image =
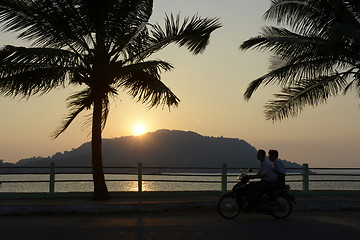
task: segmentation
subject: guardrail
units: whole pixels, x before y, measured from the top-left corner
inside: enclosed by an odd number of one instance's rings
[[[238,182],[229,179],[236,178],[241,167],[237,168],[228,168],[225,163],[219,168],[165,167],[144,167],[140,162],[137,167],[104,167],[104,171],[110,174],[120,174],[137,176],[136,179],[108,179],[107,182],[122,181],[137,181],[137,192],[143,192],[143,184],[148,181],[157,182],[180,183],[207,183],[220,184],[221,188],[221,192],[226,192],[229,184]],[[308,164],[303,164],[302,168],[288,168],[287,183],[298,183],[302,185],[300,191],[310,192],[310,182],[351,182],[355,183],[360,182],[360,168],[309,168]],[[61,179],[57,179],[57,175],[65,174],[89,174],[92,168],[88,167],[72,167],[60,166],[56,167],[54,163],[51,163],[50,167],[0,167],[0,176],[9,174],[16,175],[36,174],[49,175],[48,179],[36,180],[4,180],[0,179],[3,184],[10,183],[49,183],[48,193],[54,194],[56,183],[79,182],[92,182],[92,179],[79,179],[75,180]],[[192,180],[162,179],[155,179],[149,180],[142,178],[145,176],[188,177],[197,177],[200,179]],[[335,170],[340,171],[352,171],[357,173],[328,173]],[[200,180],[201,177],[213,178],[217,178],[220,180]],[[200,171],[211,172],[212,174],[195,174]],[[33,172],[24,171],[32,168]],[[321,179],[312,178],[313,176],[317,177],[321,177]],[[345,179],[350,176],[354,179]],[[321,173],[321,171],[329,171],[325,173]],[[81,169],[81,171],[76,171],[76,169]],[[122,168],[122,172],[118,171]],[[161,170],[161,174],[157,173]],[[331,178],[323,178],[326,176]]]

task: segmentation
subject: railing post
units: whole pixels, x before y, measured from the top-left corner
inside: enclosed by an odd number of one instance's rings
[[[221,189],[223,193],[227,192],[227,164],[225,163],[223,164],[222,165],[222,179],[221,184],[222,182]]]
[[[49,193],[52,194],[55,192],[55,163],[53,162],[51,162],[50,167],[50,174],[49,189]]]
[[[302,174],[303,182],[303,191],[307,192],[308,190],[309,192],[309,168],[308,164],[304,163],[306,164],[303,164]]]
[[[138,192],[142,192],[142,163],[138,163]]]

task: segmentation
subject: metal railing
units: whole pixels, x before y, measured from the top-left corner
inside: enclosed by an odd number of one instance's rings
[[[237,177],[240,168],[228,168],[225,163],[220,168],[168,167],[144,167],[140,162],[137,167],[104,167],[105,174],[117,174],[137,176],[136,179],[107,179],[106,182],[112,182],[137,181],[137,192],[143,192],[143,184],[148,181],[155,182],[182,183],[205,183],[220,184],[222,193],[228,191],[228,184],[238,182],[229,180],[229,178]],[[310,191],[309,186],[311,182],[347,182],[360,183],[360,168],[309,168],[308,164],[303,164],[302,168],[288,168],[287,183],[298,183],[302,185],[301,191],[306,192]],[[56,167],[54,163],[50,163],[50,167],[0,167],[0,176],[9,174],[14,175],[23,175],[30,174],[49,175],[48,179],[34,180],[4,180],[0,179],[1,184],[14,183],[49,183],[49,188],[48,192],[51,194],[55,193],[55,189],[56,183],[81,182],[92,182],[92,179],[57,179],[57,175],[66,174],[74,174],[78,175],[91,173],[91,167],[72,167],[60,166]],[[194,180],[183,180],[165,178],[163,179],[152,179],[150,180],[142,178],[145,176],[180,177],[198,177],[217,178],[220,180],[202,180],[198,179]],[[353,174],[341,173],[318,173],[313,171],[323,171],[325,170],[330,171],[336,170],[349,171],[347,170],[358,172]],[[336,179],[333,177],[348,177],[348,175],[357,179]],[[313,179],[312,176],[327,176],[331,178]],[[211,174],[198,174],[195,172],[211,172]],[[34,169],[30,172],[26,170]]]

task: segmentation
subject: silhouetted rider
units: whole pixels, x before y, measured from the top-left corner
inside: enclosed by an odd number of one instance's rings
[[[260,197],[260,196],[269,191],[269,189],[273,189],[276,184],[277,179],[277,175],[273,170],[273,168],[271,162],[265,158],[266,154],[264,150],[260,149],[259,149],[257,153],[257,159],[261,162],[259,170],[256,175],[250,176],[249,175],[250,179],[253,179],[260,178],[261,180],[257,182],[248,184],[244,189],[244,193],[247,195],[249,202],[250,206],[250,210],[253,206],[254,202],[256,202]]]
[[[252,187],[254,187],[260,190],[262,189],[266,189],[266,186],[267,188],[269,184],[272,184],[277,181],[277,175],[273,170],[272,163],[268,160],[265,157],[266,154],[264,150],[260,149],[257,153],[257,159],[261,161],[259,170],[256,175],[250,176],[250,179],[254,179],[259,178],[262,180],[251,185],[256,185]]]

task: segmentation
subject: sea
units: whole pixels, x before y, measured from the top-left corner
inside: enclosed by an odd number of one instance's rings
[[[221,173],[166,173],[148,174],[144,173],[142,177],[142,191],[221,191]],[[356,170],[313,170],[309,177],[309,190],[337,190],[360,191],[360,169]],[[38,193],[49,192],[49,174],[0,174],[0,192],[5,193]],[[89,192],[93,191],[92,174],[56,174],[55,177],[56,182],[55,187],[55,192]],[[134,174],[106,174],[105,176],[109,191],[118,192],[134,192],[138,191],[138,176]],[[302,175],[289,173],[286,178],[287,184],[294,190],[302,190]],[[229,173],[227,180],[227,188],[230,190],[238,181],[237,179],[238,175]]]

